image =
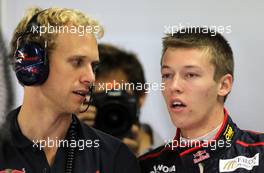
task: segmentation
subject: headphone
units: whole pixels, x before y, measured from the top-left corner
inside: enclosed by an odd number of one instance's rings
[[[23,85],[29,86],[36,85],[40,85],[45,82],[48,77],[49,71],[49,66],[47,54],[46,50],[47,46],[47,41],[45,41],[45,47],[42,46],[38,43],[26,40],[25,37],[26,36],[30,34],[39,34],[40,29],[40,25],[37,21],[37,16],[47,10],[43,10],[33,15],[33,16],[28,23],[24,32],[20,33],[16,41],[17,43],[17,47],[14,53],[15,63],[14,62],[15,71],[18,81]]]

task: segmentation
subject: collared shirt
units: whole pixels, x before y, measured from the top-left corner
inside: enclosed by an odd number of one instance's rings
[[[104,133],[90,127],[80,122],[77,117],[73,114],[73,120],[76,121],[76,127],[78,134],[78,140],[71,141],[71,137],[69,129],[65,139],[61,140],[54,140],[32,141],[22,134],[17,119],[20,107],[9,114],[5,123],[1,128],[0,135],[0,173],[5,173],[9,172],[20,173],[24,172],[29,173],[65,173],[65,168],[69,150],[69,146],[77,147],[75,150],[75,154],[73,160],[74,165],[73,172],[76,173],[138,173],[139,169],[137,161],[134,155],[127,147],[127,146],[117,139]],[[49,165],[44,152],[41,146],[45,146],[44,145],[49,147],[55,145],[59,146],[55,156],[54,162],[51,166]]]

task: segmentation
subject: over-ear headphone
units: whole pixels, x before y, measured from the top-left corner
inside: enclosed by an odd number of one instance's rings
[[[17,47],[14,53],[15,63],[15,72],[19,82],[23,85],[30,86],[35,85],[39,85],[45,82],[48,77],[49,71],[49,66],[47,54],[46,50],[47,46],[47,42],[45,40],[45,45],[44,47],[42,46],[38,43],[26,40],[25,37],[26,36],[30,34],[39,34],[40,28],[40,26],[37,20],[38,15],[42,13],[46,10],[42,10],[34,15],[33,16],[28,23],[24,32],[20,33],[16,41]]]

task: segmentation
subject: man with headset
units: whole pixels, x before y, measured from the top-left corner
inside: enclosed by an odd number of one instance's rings
[[[13,172],[42,173],[47,172],[66,173],[70,172],[83,173],[97,173],[101,172],[114,173],[134,173],[139,172],[138,165],[136,159],[126,146],[119,141],[97,130],[90,128],[79,121],[75,114],[79,112],[85,106],[89,106],[92,85],[95,79],[94,73],[94,69],[99,60],[96,36],[100,38],[103,34],[103,29],[97,21],[76,10],[56,8],[51,8],[43,10],[37,8],[32,10],[21,20],[16,29],[11,44],[12,48],[14,67],[18,81],[24,86],[24,97],[22,106],[14,110],[7,116],[6,121],[1,130],[0,139],[0,173],[9,171]]]

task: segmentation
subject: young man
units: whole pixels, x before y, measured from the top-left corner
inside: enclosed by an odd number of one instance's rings
[[[172,122],[178,128],[174,140],[160,147],[155,150],[140,157],[140,164],[143,173],[170,172],[185,173],[204,172],[208,173],[225,172],[238,172],[243,173],[252,172],[263,173],[264,165],[264,135],[243,131],[238,128],[232,121],[228,113],[224,108],[224,103],[227,96],[231,89],[233,81],[233,54],[230,46],[223,36],[219,34],[212,36],[214,31],[204,28],[187,28],[171,35],[169,35],[163,39],[163,50],[161,62],[161,70],[162,80],[165,85],[165,89],[163,93]]]
[[[143,154],[146,150],[150,149],[153,143],[152,131],[150,127],[149,128],[149,133],[148,133],[142,129],[149,126],[139,123],[139,118],[140,108],[143,106],[148,88],[143,87],[138,90],[135,86],[139,85],[144,86],[146,83],[143,67],[137,58],[135,54],[128,52],[117,47],[109,44],[99,44],[98,47],[100,59],[100,64],[96,71],[95,90],[95,94],[98,95],[105,100],[110,104],[114,105],[113,111],[117,114],[119,114],[121,109],[125,107],[121,104],[125,104],[124,102],[136,97],[135,102],[130,102],[129,101],[130,105],[136,104],[134,109],[132,110],[127,107],[124,109],[128,111],[122,116],[132,116],[136,118],[131,127],[130,136],[126,135],[121,137],[123,142],[133,150],[135,155]],[[96,107],[91,105],[87,111],[78,115],[78,117],[89,125],[94,127],[96,119],[97,111],[104,111],[106,107],[100,105],[106,104],[106,102],[101,103],[101,100]],[[110,85],[115,83],[124,86],[119,88],[126,92],[130,97],[121,97],[116,97],[114,104],[109,99],[113,98],[110,93],[105,93],[110,90],[111,90]],[[106,128],[101,128],[106,132],[111,134],[110,131],[116,129],[117,132],[123,130],[118,128],[123,126],[123,121],[116,126],[107,130]],[[108,115],[103,115],[105,120],[106,120],[109,114],[105,113]],[[101,108],[101,110],[96,110],[97,106]],[[125,86],[126,83],[131,85],[126,87]],[[107,125],[111,126],[109,120]],[[118,90],[118,87],[112,89]]]
[[[21,107],[17,108],[8,115],[6,122],[1,130],[0,147],[0,172],[11,171],[33,173],[53,172],[60,173],[70,172],[81,173],[93,173],[106,172],[110,173],[139,172],[138,164],[132,152],[123,144],[119,141],[97,130],[90,128],[78,120],[75,113],[79,113],[82,104],[88,100],[90,95],[89,89],[95,80],[94,69],[95,64],[99,62],[98,50],[96,36],[102,36],[103,30],[99,23],[93,19],[76,10],[56,8],[50,8],[45,10],[37,9],[33,9],[22,20],[17,27],[14,34],[12,42],[12,51],[14,55],[13,59],[15,71],[19,81],[24,87],[24,99]]]

